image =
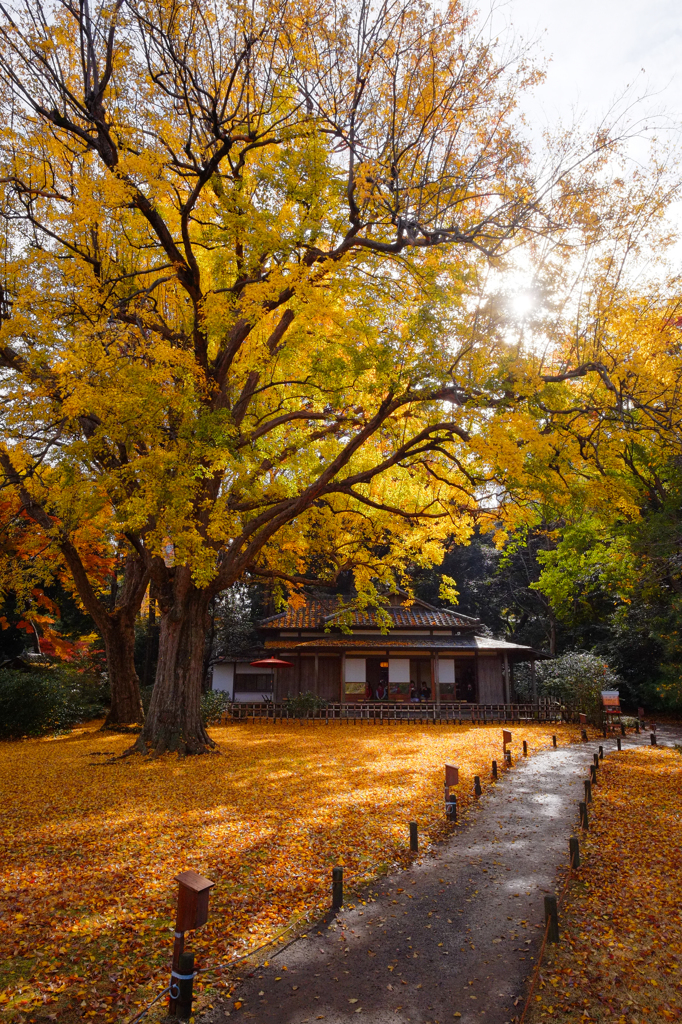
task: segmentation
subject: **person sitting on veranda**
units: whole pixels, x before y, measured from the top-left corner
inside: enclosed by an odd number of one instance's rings
[[[417,689],[415,682],[412,679],[410,682],[410,702],[419,702],[419,697]]]
[[[429,686],[424,682],[421,688],[421,701],[424,702],[429,701],[431,697],[431,691]]]
[[[386,697],[386,692],[384,684],[380,681],[376,689],[376,700],[382,700]]]

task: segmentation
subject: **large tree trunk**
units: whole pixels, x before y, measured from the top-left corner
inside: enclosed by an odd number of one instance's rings
[[[143,561],[131,551],[126,557],[122,585],[116,585],[116,608],[112,611],[105,611],[98,602],[90,610],[102,634],[105,646],[111,698],[110,709],[104,724],[103,729],[128,729],[139,726],[144,719],[138,679],[134,660],[135,646],[135,620],[146,589],[149,576]]]
[[[173,597],[167,608],[162,603],[157,672],[152,699],[143,730],[134,749],[158,755],[168,750],[186,754],[204,753],[216,746],[205,731],[200,712],[204,647],[208,618],[209,593],[193,587],[186,567],[177,567],[174,571]]]
[[[111,697],[110,708],[102,728],[107,729],[128,728],[138,726],[143,722],[144,718],[140,694],[139,683],[134,661],[135,634],[134,621],[130,621],[128,616],[112,617],[111,624],[106,626],[103,630]]]

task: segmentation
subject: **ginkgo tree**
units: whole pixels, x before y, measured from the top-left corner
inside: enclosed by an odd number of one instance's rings
[[[534,162],[515,121],[516,96],[538,77],[523,55],[507,56],[463,3],[262,0],[251,5],[165,0],[108,3],[17,0],[0,5],[2,208],[5,229],[0,363],[3,368],[2,471],[30,516],[61,550],[85,605],[103,631],[110,659],[117,644],[78,548],[77,531],[92,518],[108,519],[113,540],[127,545],[126,623],[152,578],[161,614],[158,677],[138,749],[202,752],[212,745],[198,713],[207,603],[247,572],[298,583],[316,560],[328,575],[351,566],[363,593],[410,557],[433,558],[439,537],[467,535],[478,499],[501,466],[519,458],[515,430],[524,429],[522,355],[505,340],[485,302],[485,267],[526,238],[564,230],[574,214],[580,219],[612,141],[603,133],[583,148],[564,135],[542,168]],[[134,665],[118,658],[122,684],[134,692]]]

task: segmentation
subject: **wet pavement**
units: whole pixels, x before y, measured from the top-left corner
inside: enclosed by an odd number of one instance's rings
[[[507,1024],[519,1016],[544,928],[544,895],[556,892],[558,867],[567,867],[569,835],[578,834],[578,802],[584,798],[584,782],[600,742],[607,757],[616,752],[616,739],[600,740],[547,750],[519,762],[488,790],[447,842],[437,845],[406,869],[368,887],[352,909],[344,909],[331,920],[270,957],[269,966],[255,969],[239,983],[232,997],[197,1016],[197,1024],[223,1024],[239,1015],[259,1024],[351,1024],[366,1019],[382,1024],[442,1024],[446,1022]],[[658,727],[658,745],[682,743],[682,729]],[[622,739],[623,748],[650,743],[649,733]]]

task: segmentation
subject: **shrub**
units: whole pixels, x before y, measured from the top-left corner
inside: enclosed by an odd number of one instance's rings
[[[621,679],[610,669],[603,659],[593,654],[584,652],[568,652],[550,661],[537,663],[536,670],[538,696],[553,697],[572,712],[582,712],[593,716],[597,714],[601,705],[601,690],[617,689],[624,684]],[[529,670],[515,672],[515,685],[518,695],[527,700],[531,700],[531,686]]]
[[[287,710],[296,717],[303,717],[308,711],[312,711],[328,707],[328,702],[324,700],[312,692],[308,691],[294,696],[287,694],[285,701]]]
[[[101,685],[99,681],[62,667],[31,668],[27,671],[8,669],[0,670],[0,739],[12,739],[67,731],[80,722],[103,714],[105,710]]]
[[[211,690],[204,693],[201,698],[201,715],[204,725],[218,724],[231,703],[228,693],[224,691],[215,691]]]

